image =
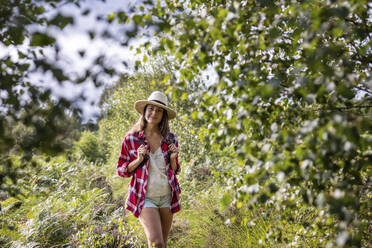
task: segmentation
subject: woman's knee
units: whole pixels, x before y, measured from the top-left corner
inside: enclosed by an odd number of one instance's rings
[[[159,238],[160,239],[154,239],[149,241],[151,242],[149,242],[151,246],[150,247],[160,248],[164,248],[165,246],[164,242],[163,240]]]

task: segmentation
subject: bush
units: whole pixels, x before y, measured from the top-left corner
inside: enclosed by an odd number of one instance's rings
[[[96,135],[89,131],[84,131],[81,136],[80,141],[76,142],[74,146],[75,152],[83,158],[91,162],[97,162],[101,161],[102,162],[106,161],[106,157],[107,151],[106,145],[100,141],[100,140]]]

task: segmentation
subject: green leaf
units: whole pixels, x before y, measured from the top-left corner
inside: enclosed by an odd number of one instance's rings
[[[44,33],[41,33],[37,32],[33,34],[31,39],[30,46],[33,46],[38,47],[36,46],[42,47],[52,45],[56,42],[56,40],[55,38],[48,35]]]
[[[339,84],[341,85],[337,86],[337,93],[344,97],[348,99],[352,99],[355,95],[354,91],[350,88],[349,88],[343,84]]]
[[[128,17],[125,12],[121,11],[119,11],[117,17],[118,15],[118,22],[121,23],[126,23],[128,19]]]
[[[54,25],[58,27],[62,30],[68,25],[70,24],[74,24],[74,18],[70,16],[65,16],[61,14],[57,14],[49,23],[49,25]]]
[[[116,16],[116,12],[114,12],[112,13],[107,15],[107,21],[110,23],[114,20]]]
[[[218,18],[223,19],[221,20],[225,19],[229,11],[227,10],[229,9],[222,8],[224,9],[220,9],[218,12]]]
[[[140,64],[141,66],[141,61],[137,60],[135,62],[135,70],[139,70]]]
[[[336,38],[340,37],[341,35],[342,37],[343,31],[341,28],[337,27],[333,29],[332,32],[333,36]]]
[[[133,14],[132,19],[136,25],[138,25],[142,27],[143,25],[143,17],[139,15],[134,15]]]

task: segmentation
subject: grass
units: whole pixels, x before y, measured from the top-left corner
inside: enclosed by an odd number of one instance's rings
[[[232,248],[261,247],[324,247],[327,240],[323,240],[326,235],[307,233],[302,223],[312,222],[317,210],[299,207],[296,215],[291,211],[281,213],[275,206],[265,205],[257,205],[252,208],[243,207],[237,208],[231,205],[224,209],[220,196],[224,194],[224,187],[219,185],[215,185],[207,190],[193,194],[193,199],[188,208],[184,209],[174,217],[174,221],[169,240],[169,247],[175,248],[188,247],[192,248],[203,247]]]
[[[180,214],[175,215],[174,222],[170,236],[169,247],[245,247],[254,246],[264,234],[267,225],[266,221],[261,220],[261,225],[252,228],[241,222],[247,222],[248,218],[242,214],[241,210],[229,208],[223,209],[218,196],[221,190],[214,187],[209,190],[196,195],[193,201],[188,209],[184,209]]]
[[[123,200],[124,196],[119,193],[120,199],[114,196],[112,187],[109,181],[102,172],[102,165],[91,163],[84,160],[69,161],[65,159],[57,158],[48,161],[40,161],[40,166],[29,172],[27,177],[18,183],[24,194],[21,199],[11,198],[2,201],[0,240],[1,247],[26,247],[30,246],[47,247],[69,246],[78,247],[124,247],[136,247],[129,228],[124,217]]]
[[[73,161],[67,161],[60,158],[46,163],[23,183],[31,192],[25,195],[23,199],[9,198],[2,202],[0,240],[0,247],[24,247],[37,245],[44,247],[70,246],[75,247],[147,247],[147,242],[143,229],[138,220],[131,213],[124,210],[124,202],[128,185],[130,179],[119,178],[116,174],[114,166],[109,168],[99,164],[89,163],[83,160]],[[188,247],[192,248],[207,247],[227,248],[254,247],[324,247],[330,238],[327,232],[332,232],[332,228],[320,222],[323,230],[310,229],[311,224],[318,223],[318,210],[307,208],[299,205],[294,209],[283,210],[276,206],[259,204],[250,208],[240,204],[228,204],[232,198],[227,201],[222,196],[230,196],[221,182],[213,182],[213,177],[206,177],[202,180],[181,174],[179,178],[182,190],[181,198],[182,202],[182,210],[174,216],[174,220],[168,242],[169,247],[175,248]]]

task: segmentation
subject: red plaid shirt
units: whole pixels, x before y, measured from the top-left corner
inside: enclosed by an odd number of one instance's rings
[[[120,177],[132,177],[130,184],[126,201],[126,208],[130,211],[137,217],[139,216],[144,204],[144,201],[147,189],[147,183],[149,167],[149,161],[143,166],[130,173],[127,169],[129,163],[137,159],[137,150],[140,146],[139,139],[143,139],[147,143],[148,143],[144,135],[144,131],[139,132],[132,132],[127,134],[123,141],[120,155],[117,166],[117,172]],[[176,160],[177,167],[176,172],[172,170],[168,156],[168,146],[163,138],[161,142],[161,148],[167,168],[168,179],[171,189],[171,209],[172,213],[176,213],[181,209],[180,198],[179,196],[181,192],[179,184],[176,176],[180,171],[180,166],[177,157]],[[176,147],[178,147],[178,141],[176,135],[172,133],[168,133],[174,137]],[[150,152],[150,148],[148,145],[148,152]]]

